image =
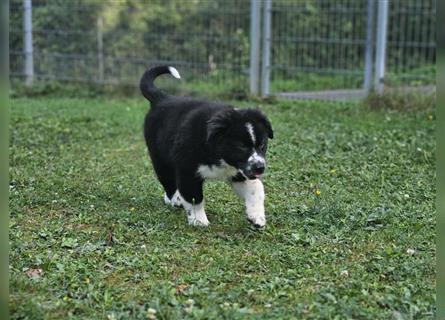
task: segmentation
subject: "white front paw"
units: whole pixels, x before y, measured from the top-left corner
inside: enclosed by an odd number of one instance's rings
[[[257,228],[261,228],[265,227],[266,223],[266,219],[265,216],[253,216],[255,217],[248,216],[247,218],[250,223],[255,227]]]
[[[201,201],[201,203],[193,204],[188,202],[178,193],[180,201],[187,213],[188,222],[190,225],[201,226],[208,226],[209,224],[204,208],[204,201]]]
[[[189,216],[188,219],[188,221],[189,225],[200,226],[208,226],[209,224],[209,222],[206,216],[198,218],[198,217]]]
[[[266,219],[263,205],[259,207],[248,207],[246,211],[247,218],[249,222],[253,225],[258,228],[263,228],[266,224]]]

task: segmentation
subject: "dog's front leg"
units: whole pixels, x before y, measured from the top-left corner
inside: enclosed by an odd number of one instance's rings
[[[187,213],[188,223],[192,225],[208,226],[209,224],[204,208],[203,191],[203,180],[199,178],[192,174],[184,173],[179,173],[177,177],[179,196],[180,194],[180,201]]]
[[[258,179],[253,180],[247,180],[240,182],[232,182],[233,188],[240,198],[244,200],[245,204],[246,212],[247,219],[256,227],[260,228],[265,226],[266,222],[264,205],[264,201],[265,197],[263,183]]]

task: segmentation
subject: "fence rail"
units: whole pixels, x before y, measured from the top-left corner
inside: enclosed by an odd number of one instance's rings
[[[436,34],[436,0],[243,0],[187,1],[173,0],[164,3],[138,0],[90,2],[86,0],[60,1],[34,0],[10,0],[10,77],[14,84],[25,80],[30,86],[32,79],[136,86],[140,75],[147,66],[158,64],[170,64],[180,69],[181,75],[187,80],[183,84],[185,90],[212,92],[225,91],[248,91],[265,95],[312,91],[355,90],[370,89],[370,74],[377,71],[377,87],[381,82],[387,86],[423,86],[435,84]],[[382,17],[377,7],[384,2],[388,2],[387,27],[382,29]],[[378,47],[379,32],[384,31],[382,42]]]

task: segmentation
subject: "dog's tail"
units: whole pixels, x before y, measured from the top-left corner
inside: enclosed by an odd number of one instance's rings
[[[180,75],[176,68],[169,66],[157,66],[146,70],[141,79],[139,87],[141,92],[145,98],[152,102],[162,99],[165,95],[161,90],[154,85],[155,78],[162,74],[170,73],[174,78],[180,79]]]

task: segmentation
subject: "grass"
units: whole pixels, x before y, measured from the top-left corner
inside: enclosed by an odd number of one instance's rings
[[[426,65],[420,66],[406,70],[400,70],[396,71],[389,69],[386,77],[385,82],[387,85],[395,87],[400,86],[427,86],[436,85],[436,65],[434,64],[432,65]]]
[[[427,109],[432,110],[436,107],[436,92],[430,92],[422,93],[414,91],[400,91],[394,90],[392,91],[387,91],[382,94],[370,93],[367,98],[363,102],[364,105],[373,110],[388,110],[410,112],[417,110]]]
[[[277,93],[284,92],[313,91],[352,89],[361,89],[363,86],[363,80],[361,75],[331,74],[324,74],[305,72],[293,72],[290,76],[280,75],[277,70],[275,77],[272,77],[270,84],[271,92]]]
[[[263,232],[253,231],[245,220],[242,206],[225,183],[206,184],[206,207],[211,226],[204,229],[188,226],[183,211],[163,206],[161,188],[154,176],[142,139],[141,124],[148,105],[141,99],[111,99],[15,98],[11,104],[10,141],[10,311],[12,319],[338,319],[427,319],[435,316],[435,115],[433,109],[417,108],[409,112],[385,110],[375,111],[353,103],[277,101],[261,106],[274,124],[275,138],[270,144],[268,173],[265,179],[268,226]],[[252,104],[238,102],[242,107]]]

